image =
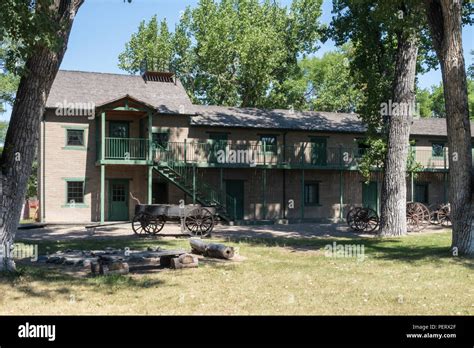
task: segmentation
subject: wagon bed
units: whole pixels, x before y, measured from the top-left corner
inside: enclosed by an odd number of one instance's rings
[[[188,234],[198,236],[209,236],[213,229],[215,224],[216,207],[203,207],[199,205],[183,205],[161,204],[137,204],[135,207],[135,215],[132,221],[132,230],[138,235],[156,235],[162,230],[166,222],[172,220],[181,220]]]

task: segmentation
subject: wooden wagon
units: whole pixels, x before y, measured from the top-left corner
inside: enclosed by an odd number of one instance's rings
[[[216,211],[215,207],[203,207],[199,205],[181,205],[159,204],[137,204],[135,207],[135,215],[132,221],[132,230],[138,235],[156,235],[161,231],[167,221],[182,221],[184,229],[191,235],[204,237],[210,235],[214,227]]]

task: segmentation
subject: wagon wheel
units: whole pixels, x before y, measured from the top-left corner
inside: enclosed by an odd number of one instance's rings
[[[212,214],[208,209],[204,208],[196,208],[188,213],[185,218],[185,225],[188,231],[192,234],[196,236],[200,236],[202,237],[210,235],[213,229],[214,225],[214,218]]]
[[[407,228],[409,232],[417,232],[421,231],[424,227],[423,220],[424,222],[424,214],[425,214],[423,209],[418,203],[408,202],[406,208],[406,214]]]
[[[154,229],[147,233],[154,235],[158,234],[163,228],[166,222],[166,217],[162,215],[158,215],[160,216],[151,216],[149,222],[150,225],[154,225],[155,226]]]
[[[421,229],[424,229],[429,224],[430,220],[430,212],[428,208],[422,203],[416,202],[418,203],[415,203],[418,212],[422,214],[420,222],[421,226]]]
[[[140,236],[148,234],[153,234],[155,229],[156,229],[156,225],[151,223],[151,222],[153,218],[154,217],[149,214],[145,213],[140,213],[136,215],[135,215],[132,221],[132,228],[135,234],[139,235]]]
[[[422,219],[421,221],[419,215],[415,213],[411,213],[407,212],[406,220],[407,222],[407,228],[408,232],[419,232],[422,228]]]
[[[438,225],[440,222],[438,217],[440,208],[441,208],[441,205],[437,204],[433,204],[429,206],[430,212],[430,223],[434,225]]]
[[[451,226],[450,211],[449,206],[447,205],[443,205],[438,211],[438,220],[441,225],[445,227],[447,227]]]
[[[346,221],[348,225],[352,230],[357,231],[355,223],[355,218],[357,214],[358,211],[363,208],[357,207],[355,207],[348,212],[346,216]]]

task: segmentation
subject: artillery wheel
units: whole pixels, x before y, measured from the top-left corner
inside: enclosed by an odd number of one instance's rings
[[[439,225],[440,222],[438,218],[439,212],[440,208],[441,210],[441,205],[439,204],[433,204],[429,206],[430,214],[430,223],[434,225]]]
[[[354,223],[357,231],[362,232],[370,233],[376,230],[379,224],[379,218],[377,214],[373,209],[367,208],[362,208],[357,211],[355,217],[355,221]]]
[[[156,232],[157,226],[154,222],[154,218],[152,215],[145,213],[141,213],[134,216],[132,222],[132,229],[135,234],[141,236],[148,234],[155,234]]]
[[[346,217],[346,221],[348,225],[352,230],[357,231],[355,224],[355,217],[360,209],[363,209],[360,207],[354,207],[356,208],[352,208],[347,214]]]
[[[193,235],[203,237],[210,235],[213,229],[214,225],[214,218],[212,213],[208,209],[200,207],[192,210],[186,215],[185,220],[185,225],[188,231]]]
[[[450,209],[448,205],[443,205],[438,211],[438,220],[441,225],[445,227],[447,227],[451,226],[450,211]]]

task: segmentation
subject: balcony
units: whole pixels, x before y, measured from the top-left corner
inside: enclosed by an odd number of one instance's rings
[[[194,164],[201,167],[258,167],[290,169],[308,168],[357,170],[364,149],[344,147],[315,147],[310,143],[302,143],[290,145],[266,145],[258,143],[240,141],[212,142],[207,143],[199,142],[169,142],[166,148],[159,148],[154,151],[154,162],[178,162],[188,164]],[[431,149],[414,149],[415,159],[421,166],[423,171],[443,171],[448,169],[447,153],[440,157],[433,155]]]
[[[148,160],[150,151],[148,139],[140,138],[116,138],[106,137],[104,140],[104,160],[109,162],[118,163],[134,163],[139,164],[143,162],[143,165]],[[100,145],[97,148],[98,151],[97,156],[98,160],[100,157]]]
[[[149,164],[150,153],[155,163],[171,162],[186,164],[193,164],[199,167],[224,167],[235,168],[256,167],[290,169],[300,169],[304,168],[357,170],[362,154],[362,149],[351,147],[327,147],[318,148],[309,143],[301,143],[290,145],[268,145],[252,142],[239,141],[215,142],[169,142],[166,147],[157,146],[150,149],[150,140],[142,138],[115,138],[105,137],[104,159],[106,163],[141,164]],[[423,171],[443,171],[448,169],[447,149],[441,156],[433,156],[432,149],[425,149],[413,148],[415,161],[420,165]]]

